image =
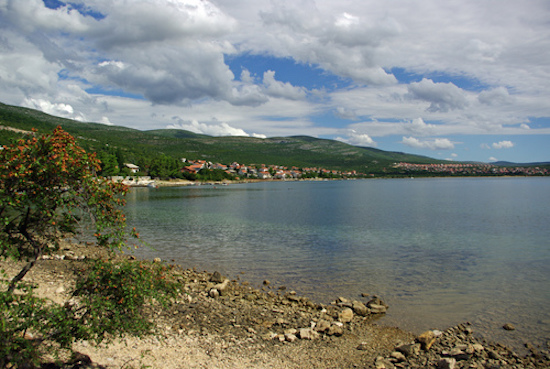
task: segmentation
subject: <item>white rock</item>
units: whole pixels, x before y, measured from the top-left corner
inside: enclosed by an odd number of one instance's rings
[[[65,292],[66,291],[64,287],[62,286],[61,286],[57,288],[55,292],[57,294],[61,294]]]

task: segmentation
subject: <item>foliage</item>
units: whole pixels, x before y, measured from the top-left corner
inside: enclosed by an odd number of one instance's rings
[[[141,262],[134,262],[126,260],[114,262],[100,260],[96,262],[78,279],[74,295],[80,297],[82,305],[75,310],[80,316],[80,320],[86,328],[86,338],[101,342],[105,337],[105,333],[116,336],[127,333],[139,336],[151,332],[153,325],[149,320],[145,319],[142,310],[146,303],[152,299],[166,305],[177,292],[176,285],[167,280],[168,267],[161,264],[146,265]]]
[[[67,349],[75,339],[92,339],[99,343],[106,338],[105,334],[141,333],[149,331],[149,325],[139,315],[145,303],[152,300],[163,301],[163,296],[173,296],[176,287],[165,280],[165,270],[157,268],[143,268],[136,264],[125,263],[111,264],[105,261],[92,262],[88,269],[81,273],[82,277],[75,293],[76,303],[60,306],[34,296],[32,288],[22,280],[43,255],[57,251],[61,238],[76,234],[86,224],[93,224],[93,232],[98,244],[113,252],[122,248],[126,237],[126,220],[122,210],[127,189],[124,185],[103,179],[95,175],[101,164],[94,154],[87,154],[68,133],[58,127],[52,133],[37,137],[36,133],[0,150],[0,259],[11,259],[25,262],[21,270],[10,278],[3,272],[0,277],[0,369],[9,363],[17,367],[38,357],[40,343],[50,342]],[[28,340],[27,333],[39,336],[41,340]],[[138,236],[134,228],[131,235]]]
[[[197,178],[203,181],[214,181],[233,180],[235,177],[232,175],[223,170],[219,169],[203,169],[198,173]]]
[[[153,177],[162,179],[177,178],[181,178],[181,172],[182,164],[181,160],[174,159],[165,155],[160,155],[160,156],[152,160],[150,166],[149,171],[149,175]]]
[[[124,239],[125,218],[121,208],[124,204],[122,196],[128,189],[121,184],[97,178],[93,175],[100,167],[100,162],[93,154],[89,155],[77,145],[74,138],[59,127],[50,135],[44,135],[38,138],[34,136],[26,140],[21,139],[15,145],[5,146],[0,152],[0,226],[0,256],[35,261],[48,251],[48,246],[58,247],[58,241],[61,234],[74,234],[84,217],[90,217],[95,223],[95,235],[101,245],[120,248]],[[21,275],[16,276],[10,285],[10,291],[25,274],[29,269],[22,271]]]

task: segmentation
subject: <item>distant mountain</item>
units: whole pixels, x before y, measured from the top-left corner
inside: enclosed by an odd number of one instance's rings
[[[126,160],[137,162],[163,155],[175,158],[200,159],[227,164],[234,162],[245,164],[274,164],[292,167],[321,167],[334,170],[356,170],[363,173],[385,172],[396,162],[423,163],[441,163],[446,161],[399,152],[392,152],[371,148],[354,146],[338,141],[304,136],[278,137],[263,139],[247,137],[214,137],[192,133],[184,130],[170,129],[143,131],[117,126],[111,126],[95,123],[85,123],[53,116],[31,109],[7,105],[0,103],[0,125],[26,131],[36,128],[40,133],[50,132],[58,125],[77,138],[84,148],[91,151],[98,151],[114,148],[123,152]],[[20,131],[0,129],[0,145],[23,135]]]

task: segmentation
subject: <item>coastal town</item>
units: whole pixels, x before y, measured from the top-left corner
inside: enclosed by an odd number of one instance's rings
[[[430,164],[414,164],[401,162],[394,165],[394,167],[405,171],[409,173],[415,172],[420,173],[427,173],[450,175],[477,175],[481,176],[492,175],[502,176],[507,175],[534,176],[545,176],[550,174],[547,168],[543,168],[536,166],[514,166],[510,167],[481,163],[466,163]]]
[[[390,168],[383,168],[380,173],[360,173],[354,170],[348,171],[331,170],[317,167],[298,168],[279,165],[252,164],[247,165],[234,162],[228,165],[201,160],[190,160],[182,159],[183,165],[180,172],[183,177],[197,180],[204,171],[218,171],[223,173],[226,179],[233,180],[289,180],[312,179],[348,179],[386,177],[442,176],[549,176],[550,172],[547,167],[529,166],[500,166],[484,163],[454,163],[420,164],[403,162],[395,163]],[[115,176],[111,179],[122,181],[128,185],[135,186],[142,186],[154,183],[154,177],[143,175],[139,166],[134,164],[126,163],[126,168],[132,174],[128,176]]]
[[[217,163],[208,162],[204,160],[190,161],[184,159],[186,164],[182,170],[187,173],[196,174],[204,169],[217,170],[221,170],[230,175],[240,178],[275,179],[297,179],[307,177],[339,177],[337,178],[358,177],[357,171],[340,171],[314,167],[308,168],[289,167],[276,165],[267,165],[263,164],[259,165],[245,165],[234,162],[229,165]]]

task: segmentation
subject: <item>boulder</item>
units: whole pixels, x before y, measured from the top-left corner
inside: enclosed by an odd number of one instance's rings
[[[400,346],[396,348],[396,350],[402,353],[407,357],[416,356],[420,353],[420,348],[421,348],[420,344],[406,344]]]
[[[318,335],[319,334],[312,329],[310,328],[302,328],[298,330],[298,334],[301,339],[307,340],[311,340],[315,339]]]
[[[344,323],[348,323],[352,321],[353,319],[354,314],[352,309],[348,308],[344,308],[338,315],[338,318],[340,322]]]
[[[358,301],[354,301],[352,307],[354,313],[360,316],[366,316],[368,315],[370,311],[369,310],[364,304]]]
[[[212,275],[210,279],[211,282],[216,283],[221,283],[225,280],[224,279],[221,274],[217,271],[215,271]]]
[[[371,313],[376,314],[381,314],[386,313],[387,309],[387,307],[383,305],[373,304],[375,303],[371,304],[367,307],[369,308]]]
[[[331,326],[331,324],[328,320],[322,319],[320,319],[317,323],[315,327],[315,330],[318,332],[324,332],[328,330]]]
[[[429,350],[436,340],[436,336],[433,331],[430,330],[423,333],[419,336],[417,337],[416,341],[420,344],[422,349],[427,351],[428,350]]]
[[[439,360],[437,364],[437,368],[440,369],[454,369],[456,366],[456,360],[453,358],[444,358],[440,360]]]
[[[327,335],[331,336],[335,336],[339,337],[343,335],[344,333],[343,327],[340,327],[342,326],[336,324],[332,324],[326,332]]]

